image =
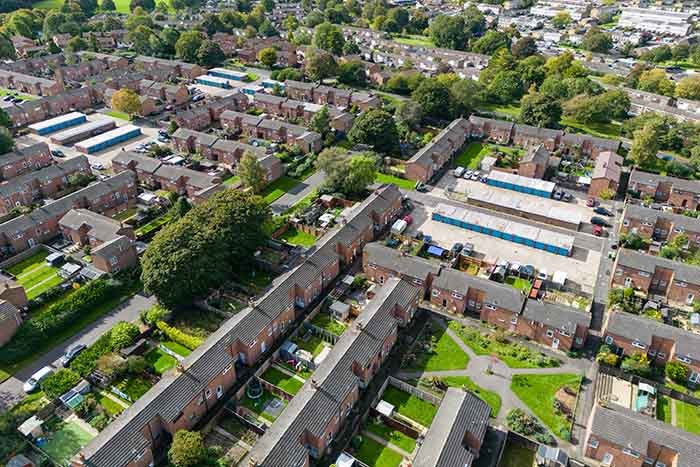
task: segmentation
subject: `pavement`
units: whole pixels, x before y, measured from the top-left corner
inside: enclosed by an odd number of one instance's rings
[[[7,410],[22,400],[26,395],[22,388],[25,381],[35,372],[45,366],[53,364],[64,354],[66,350],[80,343],[90,346],[103,334],[114,326],[118,321],[125,321],[132,322],[138,319],[141,312],[153,306],[156,302],[155,297],[147,297],[137,294],[119,305],[113,310],[88,326],[72,337],[39,357],[0,385],[0,410]]]
[[[278,215],[282,214],[314,190],[320,187],[324,183],[326,176],[324,172],[319,170],[307,178],[291,190],[275,201],[270,206],[273,214]]]

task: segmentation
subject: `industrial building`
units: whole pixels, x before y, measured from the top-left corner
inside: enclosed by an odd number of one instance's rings
[[[573,249],[574,237],[542,229],[493,216],[439,203],[432,215],[433,220],[509,241],[563,256],[570,256]]]
[[[244,81],[247,77],[247,73],[235,71],[223,68],[214,68],[208,71],[208,75],[229,80]]]
[[[627,8],[622,8],[620,17],[618,21],[618,27],[646,31],[658,34],[667,34],[677,36],[686,36],[690,32],[692,25],[692,13],[688,12],[681,12],[648,8],[639,8],[629,7]]]
[[[529,219],[562,227],[578,230],[582,221],[582,214],[561,202],[539,199],[530,195],[489,190],[490,191],[476,191],[468,194],[468,202],[471,204],[499,211]]]
[[[61,132],[51,136],[50,141],[55,144],[66,146],[98,135],[115,128],[116,124],[114,120],[108,119],[93,122],[89,122]]]
[[[139,127],[132,125],[125,125],[86,140],[76,144],[75,147],[78,151],[88,154],[94,153],[106,149],[110,147],[141,135],[141,130]]]
[[[490,185],[515,191],[547,198],[551,198],[555,188],[555,183],[533,178],[525,177],[500,171],[492,170],[489,174],[487,183]]]
[[[224,89],[230,89],[231,87],[230,82],[229,84],[229,79],[222,78],[215,76],[205,75],[201,75],[195,79],[195,83],[209,86],[216,87]]]
[[[44,135],[83,123],[87,121],[86,115],[79,112],[72,112],[67,114],[47,120],[36,123],[29,126],[30,131],[39,135]]]

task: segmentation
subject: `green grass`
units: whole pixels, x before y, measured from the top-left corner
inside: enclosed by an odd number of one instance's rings
[[[527,294],[530,292],[532,285],[530,281],[528,280],[513,276],[510,276],[505,279],[505,283],[517,289],[521,290]]]
[[[514,375],[511,384],[511,389],[554,434],[560,437],[571,429],[571,423],[562,415],[555,411],[553,405],[557,391],[567,385],[578,392],[582,376],[568,373],[561,374],[541,375]]]
[[[675,383],[669,380],[665,381],[665,386],[669,388],[685,394],[688,394],[697,398],[700,398],[700,389],[692,390],[686,386]]]
[[[123,392],[131,398],[133,403],[147,392],[152,386],[151,382],[145,379],[138,377],[130,377],[120,381],[113,385],[118,389]]]
[[[297,229],[293,227],[289,227],[285,232],[280,238],[280,240],[283,240],[292,245],[296,245],[301,246],[308,248],[312,246],[316,242],[317,238],[310,234]]]
[[[261,375],[262,379],[274,385],[293,396],[297,394],[303,385],[303,382],[293,377],[289,376],[276,368],[270,367]]]
[[[18,283],[24,287],[27,294],[27,298],[31,300],[37,297],[48,290],[64,281],[58,274],[58,269],[45,263],[45,258],[49,255],[48,251],[41,250],[40,252],[26,259],[7,269],[8,272],[15,276]]]
[[[165,225],[170,222],[171,216],[167,213],[162,215],[135,229],[135,235],[138,237],[142,237],[162,228]]]
[[[110,416],[115,417],[125,410],[125,408],[108,397],[100,393],[98,393],[96,398],[98,403],[101,405]]]
[[[676,417],[676,425],[677,427],[694,434],[700,434],[700,407],[696,406],[677,400],[675,401]]]
[[[535,456],[535,452],[527,448],[516,445],[513,443],[507,443],[507,444],[500,461],[498,467],[532,467],[534,464]]]
[[[416,441],[412,438],[399,431],[380,423],[372,422],[366,426],[366,430],[382,438],[408,453],[412,453],[416,446]]]
[[[401,463],[403,459],[399,453],[371,439],[364,437],[361,446],[352,454],[358,459],[369,466],[376,467],[398,467]]]
[[[114,219],[119,221],[123,221],[131,217],[137,213],[138,212],[138,208],[137,207],[133,207],[114,215]]]
[[[567,126],[587,134],[597,137],[603,138],[616,139],[620,137],[622,125],[618,122],[602,123],[597,123],[583,124],[567,118],[562,118],[560,122],[562,126]]]
[[[282,367],[287,369],[287,370],[296,374],[304,379],[308,379],[312,376],[313,372],[312,371],[307,369],[297,370],[285,362],[280,361],[276,363],[276,364]]]
[[[499,414],[501,406],[501,399],[498,393],[485,389],[477,385],[467,376],[452,376],[448,377],[443,377],[439,379],[450,387],[465,388],[474,393],[488,404],[491,410],[491,416],[495,418]]]
[[[398,43],[409,45],[424,47],[436,47],[432,41],[429,37],[420,35],[401,35],[393,37],[393,40]]]
[[[321,337],[313,335],[315,336],[309,336],[305,339],[298,338],[294,341],[300,349],[305,350],[311,353],[315,357],[319,355],[323,349],[325,347],[330,344],[325,343]]]
[[[25,100],[29,101],[38,99],[38,97],[29,94],[19,93],[17,91],[4,88],[0,88],[0,97],[3,97],[9,94],[12,94],[17,96]]]
[[[347,328],[347,325],[333,318],[329,313],[319,312],[310,323],[314,325],[340,337]]]
[[[671,406],[671,399],[667,396],[660,395],[657,400],[657,419],[665,422],[670,424],[672,420],[671,415],[672,411]]]
[[[493,113],[508,116],[513,118],[518,119],[520,115],[520,106],[517,104],[509,104],[505,105],[493,104],[483,104],[481,107],[482,110]]]
[[[388,386],[382,396],[382,399],[393,405],[398,413],[426,427],[430,427],[432,421],[436,414],[438,409],[435,405],[392,386]]]
[[[377,172],[375,179],[375,183],[388,184],[396,184],[399,188],[407,190],[413,190],[416,185],[416,181],[402,178],[392,175]]]
[[[177,360],[172,356],[166,353],[161,349],[156,347],[145,355],[146,360],[153,368],[156,374],[161,375],[170,369],[176,366]]]
[[[438,371],[463,369],[467,367],[469,360],[468,356],[448,334],[445,329],[434,324],[431,330],[425,330],[422,337],[423,347],[420,340],[413,348],[413,352],[416,354],[416,361],[411,364],[411,368],[420,371]]]
[[[300,180],[287,176],[283,176],[268,185],[262,193],[261,195],[267,204],[271,204],[278,199],[301,183]]]
[[[42,9],[60,9],[64,4],[64,0],[41,0],[36,2],[32,6],[33,8]],[[130,12],[129,5],[131,0],[114,0],[115,5],[117,13],[129,14]]]
[[[482,160],[490,151],[487,145],[477,142],[470,142],[467,146],[455,160],[455,166],[460,166],[469,169],[478,169]]]
[[[241,180],[240,176],[236,175],[235,175],[233,176],[232,176],[223,181],[223,185],[229,186],[227,185],[232,185]]]
[[[118,111],[114,110],[110,110],[105,113],[105,114],[112,117],[123,120],[130,121],[132,120],[129,115],[123,112]]]
[[[277,417],[264,411],[263,408],[266,406],[267,402],[273,399],[278,398],[268,391],[264,389],[262,396],[258,399],[254,400],[245,395],[241,401],[241,405],[242,405],[257,414],[264,419],[270,422],[274,422]],[[285,406],[287,405],[287,402],[281,399]]]
[[[487,335],[482,335],[480,331],[476,328],[466,327],[455,321],[450,321],[449,326],[463,341],[467,345],[478,355],[495,355],[508,366],[512,368],[531,368],[554,367],[559,366],[559,362],[538,352],[536,352],[521,344],[507,341],[499,342],[493,336]]]
[[[161,346],[162,345],[172,351],[185,358],[193,352],[191,350],[175,342],[171,341],[164,341],[166,342],[161,342]]]
[[[61,465],[66,465],[72,456],[76,454],[93,439],[92,435],[84,430],[75,423],[62,423],[59,424],[58,429],[48,436],[48,442],[43,446],[43,450],[48,454],[51,459]]]

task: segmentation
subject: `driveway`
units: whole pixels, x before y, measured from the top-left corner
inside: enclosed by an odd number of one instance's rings
[[[39,369],[56,361],[64,354],[67,349],[79,343],[91,345],[103,334],[114,326],[118,321],[134,321],[138,319],[140,312],[152,306],[156,303],[155,297],[147,297],[138,294],[124,302],[108,313],[66,341],[47,352],[28,366],[19,371],[12,377],[0,385],[0,410],[6,410],[22,400],[25,394],[22,388],[24,382]]]
[[[319,170],[300,183],[294,188],[279,198],[270,205],[273,214],[278,215],[282,214],[314,190],[321,186],[324,182],[326,176],[324,172]]]

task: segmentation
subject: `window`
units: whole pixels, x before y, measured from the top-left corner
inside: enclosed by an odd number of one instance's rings
[[[631,287],[632,285],[632,279],[628,277],[627,276],[624,280],[624,283],[625,287]]]
[[[677,356],[677,360],[678,360],[684,363],[689,364],[691,363],[691,359],[686,356]]]
[[[612,336],[606,336],[605,339],[605,343],[609,345],[612,345],[614,342],[614,340]]]
[[[699,374],[696,372],[692,372],[689,378],[689,381],[693,383],[697,383],[700,378],[700,374]]]
[[[662,359],[666,357],[665,353],[663,352],[658,352],[658,357]]]
[[[496,310],[496,307],[493,305],[489,304],[485,304],[485,307],[490,310]]]
[[[632,342],[632,346],[633,346],[640,349],[645,349],[646,347],[644,344],[636,340]]]
[[[422,285],[423,283],[423,281],[419,279],[415,279],[414,278],[413,283],[417,285]]]
[[[464,296],[458,293],[453,292],[452,295],[453,298],[461,300],[465,297]]]
[[[547,337],[552,338],[554,334],[552,330],[548,329],[546,332]]]
[[[583,339],[579,337],[578,336],[575,340],[576,344],[578,345],[582,345],[583,343]]]
[[[594,439],[590,439],[589,444],[589,446],[595,449],[596,448],[600,445],[599,444],[598,440]]]
[[[511,317],[510,323],[514,325],[517,325],[518,320],[517,316],[512,318]]]
[[[639,271],[638,274],[640,277],[650,277],[650,274],[646,272],[642,271]]]
[[[694,295],[690,293],[687,295],[686,301],[687,305],[692,305],[694,300]]]

